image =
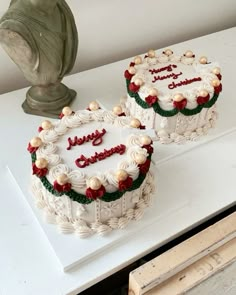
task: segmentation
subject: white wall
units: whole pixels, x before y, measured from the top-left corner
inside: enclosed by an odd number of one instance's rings
[[[158,49],[183,41],[235,26],[236,24],[236,0],[118,0],[67,0],[74,14],[79,32],[79,49],[76,63],[72,73],[85,70],[142,53],[151,48]],[[23,77],[20,71],[0,47],[0,93],[6,92],[29,85]],[[10,0],[2,0],[0,3],[0,16],[7,10]]]

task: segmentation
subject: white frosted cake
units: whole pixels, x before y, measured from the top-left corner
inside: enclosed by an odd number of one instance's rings
[[[154,186],[152,174],[149,170],[153,151],[152,144],[152,139],[136,127],[138,121],[125,116],[117,116],[113,111],[101,110],[96,102],[92,102],[89,109],[74,112],[68,107],[64,108],[60,120],[53,122],[47,120],[42,122],[36,137],[32,138],[28,145],[28,150],[31,154],[32,162],[32,191],[37,206],[43,210],[46,221],[57,224],[62,233],[74,233],[81,237],[86,237],[94,233],[103,234],[107,233],[114,229],[124,228],[132,220],[139,220],[143,215],[145,208],[149,206]]]
[[[155,129],[159,140],[163,143],[175,142],[180,143],[187,139],[194,140],[199,136],[207,133],[209,128],[213,127],[217,116],[215,104],[222,89],[221,81],[221,77],[219,65],[215,62],[208,61],[207,57],[202,56],[196,59],[192,51],[188,50],[182,55],[176,55],[169,48],[160,54],[151,49],[144,57],[136,56],[127,69],[124,74],[126,79],[128,96],[122,103],[126,114],[138,118],[145,127]]]

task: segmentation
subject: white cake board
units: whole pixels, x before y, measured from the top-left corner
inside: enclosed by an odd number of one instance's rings
[[[159,181],[162,177],[162,170],[171,159],[178,157],[185,153],[219,137],[223,136],[234,131],[236,127],[232,122],[225,120],[226,112],[222,112],[215,129],[211,130],[208,135],[202,137],[196,142],[188,142],[183,145],[172,144],[168,145],[163,145],[158,142],[154,142],[155,153],[153,155],[153,162],[156,166],[157,172],[155,173],[157,190],[154,196],[153,206],[147,209],[143,218],[139,221],[130,223],[125,229],[112,231],[109,235],[102,237],[95,235],[87,239],[81,239],[73,234],[67,235],[58,233],[55,225],[45,223],[42,217],[41,210],[36,208],[32,197],[29,191],[31,164],[30,156],[26,151],[27,143],[20,138],[19,149],[17,153],[12,153],[12,157],[8,163],[8,169],[21,191],[26,200],[32,209],[35,216],[41,228],[45,234],[52,248],[59,260],[65,272],[76,266],[94,257],[98,253],[104,252],[109,248],[114,247],[134,235],[140,234],[147,227],[157,222],[163,215],[168,216],[184,207],[189,205],[184,195],[178,194],[177,200],[173,194],[173,190],[166,190],[166,181]],[[175,182],[176,171],[170,169],[168,179],[172,179],[174,186]],[[38,122],[34,121],[32,124],[32,130],[37,130]],[[31,136],[35,134],[31,130]],[[27,134],[23,138],[29,137]],[[21,155],[20,159],[17,154]],[[221,108],[225,107],[223,104]]]
[[[97,236],[95,235],[87,239],[81,239],[74,235],[67,235],[58,233],[55,226],[44,222],[42,216],[41,211],[35,207],[33,199],[29,191],[31,164],[30,156],[26,149],[27,145],[26,138],[30,139],[35,133],[41,121],[32,117],[30,132],[27,127],[27,129],[20,130],[22,136],[15,141],[14,137],[8,140],[10,144],[9,149],[12,149],[11,158],[7,164],[9,171],[17,184],[26,200],[32,209],[34,214],[38,221],[41,228],[45,234],[52,248],[59,260],[65,272],[85,261],[93,258],[97,253],[106,251],[109,248],[114,247],[129,238],[135,234],[140,234],[148,226],[157,222],[163,215],[168,216],[184,207],[189,205],[186,197],[179,194],[176,200],[172,190],[166,190],[166,181],[159,181],[162,177],[162,170],[170,160],[181,155],[206,143],[231,132],[236,129],[236,121],[234,116],[227,116],[233,109],[229,108],[230,103],[227,104],[220,100],[217,105],[219,110],[220,115],[215,128],[209,131],[209,135],[203,136],[195,142],[188,142],[183,145],[172,144],[168,145],[163,145],[158,142],[154,142],[155,153],[152,158],[157,170],[156,179],[157,192],[154,196],[154,201],[153,206],[147,209],[142,219],[137,222],[131,222],[125,229],[113,231],[108,235],[104,237]],[[176,172],[171,169],[169,173],[168,178],[175,181]],[[104,108],[110,108],[108,100],[101,106]],[[14,149],[17,144],[17,152],[14,154]],[[233,101],[231,106],[235,105],[236,101]]]

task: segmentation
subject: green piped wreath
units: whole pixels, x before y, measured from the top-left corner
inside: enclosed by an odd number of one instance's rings
[[[200,113],[203,108],[209,108],[215,104],[218,98],[219,94],[215,93],[214,94],[212,98],[207,102],[201,105],[199,105],[195,108],[193,109],[189,109],[185,108],[181,110],[174,108],[171,110],[163,110],[160,106],[157,100],[157,102],[156,102],[151,106],[140,98],[139,94],[137,92],[135,93],[129,90],[130,79],[126,79],[127,93],[128,91],[129,96],[134,98],[137,104],[144,109],[147,109],[152,107],[155,112],[164,117],[171,117],[175,115],[180,112],[181,113],[186,116],[191,116]]]
[[[53,185],[49,182],[46,176],[42,176],[44,177],[38,177],[41,181],[41,182],[48,191],[56,197],[60,197],[64,195],[66,195],[72,200],[82,204],[89,204],[94,201],[96,201],[94,199],[90,199],[85,195],[77,192],[72,189],[70,191],[66,192],[58,192],[58,191],[54,189]],[[109,202],[117,200],[123,196],[127,191],[132,191],[140,187],[145,179],[146,178],[146,174],[142,174],[140,173],[138,179],[134,180],[131,187],[124,191],[118,191],[110,193],[106,192],[105,193],[99,200],[101,200],[105,202]],[[36,161],[37,157],[35,152],[31,154],[32,164]],[[151,154],[147,159],[151,160]]]

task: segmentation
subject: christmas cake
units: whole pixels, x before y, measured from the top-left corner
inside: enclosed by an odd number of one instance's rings
[[[160,54],[153,50],[149,50],[145,56],[136,56],[130,64],[124,75],[126,80],[128,96],[122,103],[126,113],[139,119],[146,128],[151,128],[155,129],[158,139],[163,143],[175,142],[180,143],[187,139],[194,140],[199,136],[207,133],[209,128],[214,126],[217,116],[215,104],[222,89],[221,78],[221,70],[216,62],[209,61],[207,57],[203,56],[196,58],[193,52],[189,50],[182,55],[175,55],[171,49],[167,49]]]
[[[74,112],[67,106],[63,110],[60,119],[52,122],[47,120],[43,121],[39,128],[37,136],[31,139],[27,148],[31,155],[32,163],[32,191],[37,206],[43,210],[47,222],[56,223],[62,233],[74,233],[83,238],[95,233],[105,234],[114,229],[124,228],[132,220],[137,220],[142,217],[145,209],[150,203],[151,197],[154,187],[153,177],[150,170],[151,158],[153,151],[152,140],[149,136],[145,135],[143,130],[138,130],[142,126],[138,120],[122,115],[118,116],[116,108],[112,111],[102,110],[96,101],[90,103],[88,109]]]

